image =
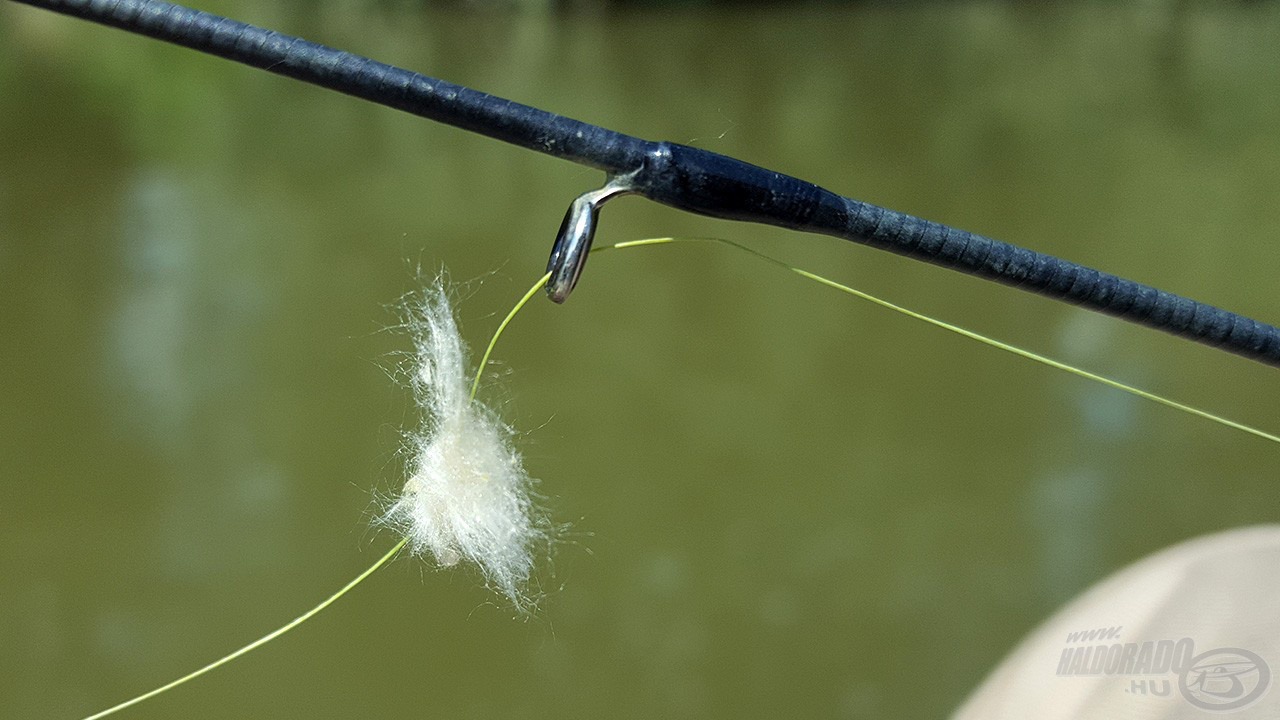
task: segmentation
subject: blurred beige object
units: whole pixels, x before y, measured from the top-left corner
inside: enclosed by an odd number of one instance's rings
[[[1273,673],[1280,665],[1280,525],[1243,528],[1197,538],[1163,550],[1113,574],[1075,599],[1031,633],[980,685],[954,715],[954,720],[1104,718],[1200,718],[1218,715],[1234,718],[1280,718],[1280,693],[1272,692]]]

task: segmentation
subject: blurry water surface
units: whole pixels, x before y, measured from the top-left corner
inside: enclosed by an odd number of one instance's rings
[[[809,284],[738,254],[696,245],[597,256],[566,307],[538,301],[508,331],[485,397],[505,410],[554,518],[571,526],[543,571],[540,613],[522,622],[470,575],[403,558],[307,626],[215,674],[131,711],[131,718],[314,717],[943,717],[1035,622],[1106,572],[1180,539],[1225,527],[1280,520],[1280,447],[1013,358]],[[415,421],[411,402],[388,374],[407,345],[390,306],[443,267],[457,285],[464,333],[474,348],[539,273],[567,202],[601,180],[596,173],[279,77],[6,2],[0,19],[0,716],[78,717],[171,679],[291,619],[355,575],[395,540],[369,528],[379,495],[399,485],[401,432]],[[1228,4],[1054,9],[983,2],[915,6],[633,11],[563,16],[408,11],[374,3],[256,3],[228,0],[207,8],[638,135],[695,144],[814,180],[833,189],[1040,249],[1272,321],[1280,320],[1280,72],[1275,63],[1276,5]],[[599,242],[681,233],[727,236],[928,313],[1274,431],[1280,383],[1276,370],[988,283],[831,239],[702,219],[626,198],[608,206]]]

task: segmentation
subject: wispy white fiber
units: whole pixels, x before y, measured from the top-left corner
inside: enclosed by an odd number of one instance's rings
[[[424,412],[424,426],[411,439],[409,474],[402,491],[385,512],[383,522],[405,533],[414,554],[430,553],[440,566],[451,566],[464,559],[478,566],[489,585],[507,596],[518,609],[529,605],[528,581],[533,568],[534,551],[546,541],[547,527],[530,497],[531,481],[512,442],[513,431],[490,409],[470,398],[471,375],[467,368],[467,355],[443,284],[438,281],[410,304],[408,324],[416,347],[411,382],[415,398]]]

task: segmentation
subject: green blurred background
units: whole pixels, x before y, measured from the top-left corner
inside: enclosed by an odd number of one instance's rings
[[[1104,574],[1175,541],[1227,527],[1280,520],[1280,448],[911,322],[715,247],[672,247],[598,256],[566,307],[538,301],[508,331],[485,397],[505,410],[554,519],[571,525],[539,579],[547,595],[533,619],[520,620],[469,574],[402,558],[302,629],[199,681],[130,711],[128,718],[944,717],[1036,621]],[[398,487],[401,432],[415,421],[411,402],[386,373],[407,346],[389,306],[443,266],[458,285],[464,335],[476,347],[540,271],[567,202],[601,181],[597,173],[269,74],[38,10],[0,2],[0,717],[79,717],[171,679],[293,618],[370,564],[395,538],[369,528],[378,494]],[[1022,244],[1272,321],[1280,320],[1280,132],[1279,8],[1271,3],[1007,4],[584,7],[572,12],[472,10],[389,3],[253,3],[236,0],[200,6],[636,135],[699,145],[813,180],[838,191]],[[1036,297],[839,241],[695,217],[625,198],[604,212],[600,243],[675,233],[724,236],[960,324],[1274,431],[1280,384],[1276,370]]]

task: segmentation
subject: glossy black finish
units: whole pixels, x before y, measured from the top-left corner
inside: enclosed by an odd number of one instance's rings
[[[541,152],[613,173],[625,172],[639,164],[651,143],[595,126],[302,39],[178,5],[150,0],[15,0],[21,2],[173,43],[263,69]]]
[[[1048,255],[838,195],[801,180],[716,153],[671,143],[646,141],[297,38],[156,0],[15,0],[214,54],[605,171],[611,177],[628,177],[630,191],[679,209],[719,218],[760,223],[840,237],[1077,304],[1280,367],[1280,329],[1246,317]],[[555,243],[549,267],[554,279],[547,289],[554,300],[562,303],[579,279],[595,226],[598,203],[592,202],[589,212],[571,207]]]
[[[689,211],[726,219],[765,223],[848,239],[1089,308],[1280,367],[1280,329],[1231,312],[1058,258],[941,224],[841,196],[801,180],[697,148],[662,142],[649,158],[646,170],[636,175],[637,191],[655,200]]]

